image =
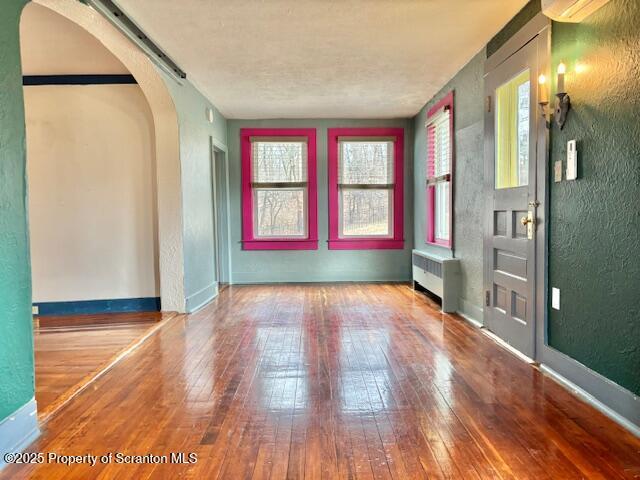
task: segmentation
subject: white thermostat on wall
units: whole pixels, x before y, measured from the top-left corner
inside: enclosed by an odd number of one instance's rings
[[[577,144],[576,140],[569,140],[567,146],[567,155],[566,180],[573,180],[577,179]]]

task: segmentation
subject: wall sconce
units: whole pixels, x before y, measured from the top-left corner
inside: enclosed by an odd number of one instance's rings
[[[569,95],[565,92],[565,79],[566,67],[564,63],[560,63],[558,66],[557,75],[557,87],[555,111],[555,119],[558,126],[562,130],[565,124],[569,110],[571,109],[571,104]]]
[[[547,77],[542,73],[538,78],[538,94],[539,104],[542,111],[542,115],[546,121],[547,129],[551,126],[549,117],[554,114],[556,122],[560,129],[563,129],[569,111],[571,107],[570,97],[565,90],[565,81],[566,67],[564,63],[560,63],[558,67],[557,78],[557,88],[555,108],[554,112],[549,111],[549,102],[547,90]]]

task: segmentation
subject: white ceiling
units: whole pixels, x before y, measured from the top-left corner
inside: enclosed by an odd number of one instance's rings
[[[180,0],[118,0],[118,4],[186,71],[191,81],[229,118],[383,118],[412,116],[526,4],[528,0]]]

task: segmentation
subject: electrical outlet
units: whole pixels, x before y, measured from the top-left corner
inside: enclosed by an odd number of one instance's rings
[[[34,305],[33,307],[32,305],[32,315],[38,315],[39,313],[39,307]]]
[[[560,310],[560,289],[553,287],[552,290],[552,308],[556,310]]]
[[[554,181],[557,183],[562,181],[562,161],[559,160],[555,162],[554,167]]]

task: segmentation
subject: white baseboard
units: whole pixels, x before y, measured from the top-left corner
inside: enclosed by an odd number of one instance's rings
[[[214,282],[206,287],[191,295],[186,299],[186,313],[193,313],[202,308],[217,296],[218,290],[217,282]]]
[[[4,457],[5,453],[11,453],[20,452],[36,439],[40,433],[37,415],[37,405],[34,397],[29,402],[21,407],[15,412],[0,422],[0,470],[5,466]]]
[[[456,313],[476,328],[480,329],[483,328],[483,324],[481,322],[474,318],[466,314],[459,311]]]
[[[535,361],[518,350],[510,345],[492,332],[486,328],[482,327],[481,332],[491,339],[500,346],[506,350],[510,353],[529,364],[535,364]]]
[[[463,298],[459,298],[458,302],[459,308],[458,314],[468,320],[476,326],[482,326],[483,324],[484,313],[482,308],[477,306],[471,302]]]
[[[321,273],[312,275],[308,272],[301,274],[298,272],[275,272],[264,275],[258,275],[254,273],[240,272],[233,273],[233,285],[289,284],[337,283],[385,283],[389,282],[394,283],[410,283],[412,279],[403,274],[397,275],[378,274],[366,272],[361,273],[349,271],[343,272],[331,272],[324,274]]]

